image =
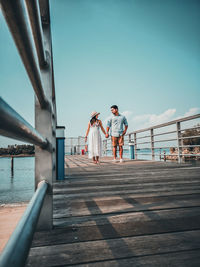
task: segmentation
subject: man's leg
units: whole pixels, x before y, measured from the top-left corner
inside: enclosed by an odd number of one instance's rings
[[[117,137],[113,137],[112,135],[111,140],[112,138],[113,153],[114,160],[116,160],[117,154],[117,150],[118,138]]]
[[[119,151],[120,159],[123,159],[123,146],[119,146]]]
[[[117,146],[113,146],[113,154],[115,160],[117,156]]]

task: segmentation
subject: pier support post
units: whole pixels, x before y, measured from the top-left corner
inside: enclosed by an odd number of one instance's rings
[[[130,159],[133,160],[135,159],[135,155],[134,146],[134,142],[129,142],[129,147],[130,155]]]
[[[11,156],[11,177],[15,176],[14,175],[14,158],[15,157]]]
[[[59,180],[64,180],[65,176],[64,165],[65,167],[65,136],[64,131],[65,127],[63,126],[57,126],[56,129],[56,164],[56,179]]]

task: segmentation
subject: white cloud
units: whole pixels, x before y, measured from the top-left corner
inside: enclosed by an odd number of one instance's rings
[[[121,114],[125,116],[127,119],[130,118],[133,113],[132,111],[123,111]]]
[[[189,111],[186,112],[183,117],[191,116],[199,113],[200,112],[200,108],[194,107],[195,108],[190,108]]]
[[[133,129],[140,129],[149,127],[155,125],[161,124],[165,122],[167,122],[174,119],[174,116],[176,112],[176,109],[169,109],[164,112],[160,114],[145,114],[133,117],[131,123],[129,124],[135,128]]]

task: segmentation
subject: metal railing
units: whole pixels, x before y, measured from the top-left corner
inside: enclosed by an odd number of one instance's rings
[[[0,0],[2,12],[9,28],[23,63],[36,95],[35,100],[35,129],[27,122],[11,107],[1,98],[0,101],[0,134],[9,137],[34,144],[36,145],[35,152],[35,187],[46,176],[49,184],[48,196],[44,199],[46,208],[42,210],[39,222],[37,227],[44,228],[52,228],[52,184],[56,177],[56,113],[55,94],[53,74],[53,64],[51,42],[50,17],[49,12],[49,2],[45,0],[36,1],[32,0],[20,1],[22,0]],[[36,49],[37,54],[33,53]]]
[[[43,204],[44,199],[47,192],[48,185],[44,180],[38,184],[38,188],[32,198],[26,210],[14,231],[11,237],[7,243],[0,257],[0,267],[12,266],[19,267],[24,266],[27,258],[32,241],[33,237],[37,224],[41,208]]]
[[[129,150],[129,145],[130,143],[134,144],[134,151],[135,159],[139,159],[166,160],[177,160],[180,162],[187,159],[200,159],[200,113],[195,115],[186,117],[175,120],[165,123],[157,125],[147,128],[131,132],[125,135],[125,150]],[[110,140],[107,139],[103,140],[104,154],[106,155],[112,151],[112,145]],[[193,140],[193,144],[184,144],[187,142],[184,140]],[[192,134],[196,129],[196,135]],[[190,135],[188,131],[191,131]],[[184,124],[189,124],[185,126]]]
[[[80,137],[67,137],[65,141],[65,154],[68,155],[79,155],[83,153],[81,152],[86,150],[85,149],[87,145],[85,142],[85,138],[82,136],[78,136]]]
[[[52,229],[53,223],[53,205],[52,186],[53,182],[56,178],[56,123],[57,125],[55,95],[52,52],[49,5],[48,0],[14,0],[0,0],[0,6],[19,53],[35,93],[35,129],[20,115],[0,97],[0,134],[4,136],[16,139],[36,145],[35,150],[35,189],[37,189],[23,217],[7,245],[1,259],[1,266],[23,266],[30,247],[33,234],[36,228],[43,229]],[[44,176],[46,180],[38,190],[37,185],[44,180]],[[33,53],[36,49],[37,54]],[[47,189],[47,182],[48,184],[48,192]]]

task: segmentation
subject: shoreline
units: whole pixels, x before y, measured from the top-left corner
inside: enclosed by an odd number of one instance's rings
[[[10,158],[14,157],[12,158],[19,157],[35,157],[34,153],[33,155],[29,154],[25,154],[13,155],[7,154],[9,155],[0,155],[0,158]]]
[[[0,209],[3,208],[7,208],[12,207],[10,208],[15,207],[19,207],[27,205],[26,206],[28,205],[30,201],[26,201],[28,202],[21,202],[7,203],[0,203]]]

